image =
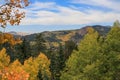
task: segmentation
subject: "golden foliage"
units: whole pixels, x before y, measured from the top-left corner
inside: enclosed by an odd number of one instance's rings
[[[90,34],[96,31],[91,27],[88,27],[87,30],[88,33]]]
[[[49,69],[50,63],[50,61],[44,53],[40,53],[40,54],[36,59],[35,61],[38,62],[40,71],[41,71],[42,77],[43,79],[46,75],[47,76],[50,78],[51,76],[50,67]]]
[[[66,41],[70,40],[70,39],[74,34],[75,36],[75,32],[74,31],[70,33],[65,35],[57,36],[58,39],[60,39],[65,42]]]
[[[23,68],[28,74],[29,72],[29,77],[30,75],[29,80],[35,80],[37,78],[38,70],[38,62],[37,64],[33,62],[35,61],[34,60],[31,56],[28,60],[25,60]]]
[[[46,56],[42,53],[40,53],[40,55],[38,57],[34,58],[30,57],[29,59],[24,62],[24,64],[23,69],[27,72],[28,72],[30,76],[29,79],[30,80],[37,80],[37,76],[39,71],[40,71],[42,75],[42,79],[44,80],[44,77],[48,76],[46,77],[50,78],[51,76],[50,69],[49,68],[50,64],[50,60],[46,57],[48,56]]]
[[[1,27],[5,28],[8,22],[9,23],[12,25],[20,25],[18,24],[22,21],[20,20],[25,17],[25,12],[20,11],[20,9],[25,7],[28,6],[29,3],[28,0],[4,0],[7,2],[1,6],[0,7],[0,23]]]
[[[19,44],[23,41],[19,39],[21,38],[15,39],[14,39],[13,35],[12,35],[8,33],[2,33],[4,34],[0,34],[0,44],[6,43],[6,42],[10,43],[11,46],[13,46],[17,44]]]
[[[10,61],[10,57],[8,55],[7,57],[6,50],[4,47],[0,52],[0,69],[2,69],[6,66],[8,66]]]
[[[7,57],[6,50],[4,47],[0,52],[0,80],[28,80],[29,76],[29,74],[24,71],[20,62],[17,60],[10,64],[10,58],[8,55]]]

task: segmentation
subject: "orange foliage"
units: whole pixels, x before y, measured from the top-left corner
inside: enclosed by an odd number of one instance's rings
[[[20,20],[25,17],[25,12],[21,12],[20,9],[25,7],[28,6],[29,3],[28,0],[4,0],[7,2],[1,6],[0,7],[0,23],[1,27],[5,28],[8,22],[9,23],[12,25],[20,25],[18,24],[22,21]]]
[[[18,60],[17,60],[12,63],[10,63],[10,59],[8,55],[7,57],[6,50],[4,47],[0,52],[0,80],[28,80],[29,76],[29,74],[23,70],[22,65]]]
[[[13,35],[12,35],[8,33],[3,33],[5,34],[0,34],[0,44],[6,43],[6,42],[10,43],[11,46],[15,46],[13,45],[19,44],[23,41],[21,40],[18,38],[19,39],[14,39]]]
[[[22,71],[18,73],[16,70],[17,69],[12,70],[8,67],[4,68],[6,69],[0,70],[0,75],[2,78],[2,80],[7,80],[5,79],[10,80],[28,80],[29,76],[30,75],[23,70],[20,70]]]

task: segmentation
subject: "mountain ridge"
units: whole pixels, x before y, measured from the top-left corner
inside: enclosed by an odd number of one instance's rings
[[[79,29],[71,30],[66,30],[52,31],[46,31],[39,33],[32,34],[21,37],[24,38],[29,41],[33,43],[35,40],[36,35],[41,34],[43,35],[43,37],[46,41],[47,46],[51,47],[52,46],[56,46],[56,47],[60,45],[57,43],[62,43],[64,45],[66,41],[72,40],[73,41],[76,43],[80,43],[79,42],[87,33],[87,28],[90,27],[94,28],[99,34],[105,36],[109,31],[111,27],[112,26],[103,26],[99,25],[95,25],[93,26],[86,26]]]
[[[6,32],[11,34],[13,34],[11,35],[22,37],[23,36],[30,35],[32,33],[21,32],[9,31],[11,32]]]

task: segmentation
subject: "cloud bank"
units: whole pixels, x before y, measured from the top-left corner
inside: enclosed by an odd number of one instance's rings
[[[68,0],[68,4],[64,5],[58,4],[55,2],[39,2],[37,1],[31,4],[28,8],[24,9],[24,10],[26,13],[26,18],[22,20],[22,25],[77,25],[88,24],[105,23],[110,23],[115,21],[116,20],[120,20],[120,0],[118,3],[118,0]]]

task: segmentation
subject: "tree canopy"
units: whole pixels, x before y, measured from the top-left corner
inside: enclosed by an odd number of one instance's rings
[[[78,51],[73,51],[72,55],[71,55],[66,63],[66,67],[62,73],[61,80],[120,80],[120,72],[119,74],[120,68],[120,36],[120,25],[118,21],[116,21],[110,31],[107,35],[106,37],[99,36],[99,35],[94,29],[90,28],[88,29],[88,33],[80,43],[78,49]]]

